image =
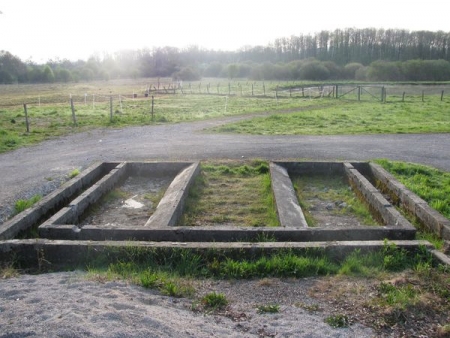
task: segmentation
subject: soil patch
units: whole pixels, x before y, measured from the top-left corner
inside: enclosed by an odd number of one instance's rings
[[[170,183],[174,178],[170,176],[152,178],[140,176],[132,177],[127,178],[122,185],[103,197],[100,202],[89,209],[82,218],[80,225],[83,226],[88,224],[93,225],[101,225],[110,227],[131,225],[129,226],[144,226],[149,217],[154,213],[159,202]]]
[[[309,226],[326,227],[352,227],[366,225],[377,225],[366,205],[356,196],[349,185],[340,177],[321,176],[308,176],[304,177],[294,176],[292,179],[299,201],[304,213]]]

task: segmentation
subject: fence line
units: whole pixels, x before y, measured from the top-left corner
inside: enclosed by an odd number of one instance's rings
[[[149,84],[130,94],[114,94],[108,95],[91,93],[62,95],[57,94],[51,97],[47,97],[40,95],[23,99],[22,102],[1,104],[0,107],[17,107],[25,103],[36,106],[66,104],[72,99],[75,104],[91,105],[94,110],[97,104],[109,102],[111,97],[119,102],[123,113],[123,102],[147,99],[153,97],[173,95],[184,96],[191,96],[188,100],[195,100],[204,101],[206,97],[224,97],[261,98],[274,99],[297,98],[308,99],[330,97],[361,101],[374,100],[384,102],[412,100],[420,96],[423,102],[428,95],[440,95],[440,100],[444,101],[446,91],[440,89],[438,94],[435,90],[419,88],[411,87],[383,85],[328,85],[306,86],[296,86],[289,88],[272,84],[268,85],[263,82],[226,82],[214,84],[201,82],[196,84],[188,83],[169,83]],[[194,97],[201,94],[202,98]]]

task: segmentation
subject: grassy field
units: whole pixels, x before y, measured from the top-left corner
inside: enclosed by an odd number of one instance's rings
[[[440,97],[434,96],[423,102],[390,102],[382,104],[378,102],[336,101],[332,106],[322,107],[316,109],[286,114],[276,114],[266,117],[260,117],[225,125],[212,129],[213,132],[268,135],[332,135],[355,134],[391,134],[414,133],[445,133],[450,132],[450,120],[449,116],[450,102],[440,101]]]
[[[201,120],[219,117],[264,112],[273,112],[270,116],[250,119],[239,123],[230,124],[211,130],[216,132],[273,135],[301,135],[371,134],[390,133],[441,133],[450,131],[450,121],[448,114],[450,99],[446,96],[441,102],[439,92],[444,87],[430,86],[388,86],[389,97],[387,103],[381,104],[378,99],[379,87],[374,87],[372,95],[363,95],[363,101],[357,102],[354,90],[339,100],[332,99],[332,88],[297,82],[250,82],[245,80],[221,81],[209,79],[190,83],[175,84],[169,79],[140,79],[68,84],[27,85],[1,85],[0,90],[0,152],[4,152],[54,137],[95,128],[110,128]],[[29,121],[29,133],[26,130],[24,102],[27,106]],[[70,97],[74,101],[75,121],[70,106]],[[421,91],[427,88],[427,95],[423,103]],[[401,91],[410,93],[403,102]],[[113,97],[112,108],[109,98]],[[144,96],[149,89],[150,96]]]
[[[227,82],[211,84],[203,83],[184,84],[184,94],[178,89],[176,94],[152,93],[146,98],[144,94],[147,88],[154,88],[158,84],[141,81],[104,82],[77,84],[2,86],[0,92],[0,153],[62,135],[97,128],[113,128],[137,125],[147,125],[202,120],[218,117],[271,111],[292,110],[309,107],[335,104],[333,100],[329,99],[314,100],[301,97],[280,92],[278,100],[272,85],[263,83],[253,84],[231,82],[229,87]],[[27,103],[29,130],[27,133],[23,103]],[[74,102],[75,122],[73,118],[70,103],[70,96]],[[159,85],[163,88],[169,87],[169,79]],[[247,89],[254,85],[254,96]],[[113,95],[112,114],[109,97]],[[263,96],[262,86],[264,86],[266,96]],[[152,114],[152,95],[153,97],[153,114]],[[138,95],[135,99],[132,94]]]

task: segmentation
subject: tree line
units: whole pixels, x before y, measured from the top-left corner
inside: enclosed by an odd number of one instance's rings
[[[450,80],[450,32],[410,31],[398,29],[376,29],[372,28],[360,29],[348,28],[278,39],[266,46],[247,46],[235,51],[219,51],[203,49],[196,46],[190,46],[182,49],[171,47],[135,50],[124,50],[111,54],[95,54],[87,60],[70,61],[66,60],[49,60],[44,64],[37,64],[31,61],[24,61],[7,51],[0,51],[0,83],[39,83],[83,81],[146,77],[168,77],[190,81],[198,80],[203,77],[244,78],[259,80],[336,80],[340,79],[378,81],[435,81]]]

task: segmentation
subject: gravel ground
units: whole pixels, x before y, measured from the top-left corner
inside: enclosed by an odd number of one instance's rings
[[[226,309],[213,313],[195,311],[191,308],[196,299],[176,298],[164,296],[153,290],[149,290],[120,281],[102,282],[85,279],[87,275],[81,272],[65,272],[39,275],[24,275],[14,278],[2,280],[0,284],[0,337],[192,337],[371,337],[375,335],[373,331],[358,324],[345,328],[332,328],[323,321],[328,314],[326,310],[312,313],[301,307],[305,304],[313,304],[324,309],[326,305],[308,297],[308,292],[317,279],[299,279],[291,280],[269,279],[258,281],[194,281],[193,285],[197,291],[197,299],[210,292],[219,292],[225,294],[229,302]],[[278,313],[266,314],[257,313],[257,305],[276,304],[280,306]]]

